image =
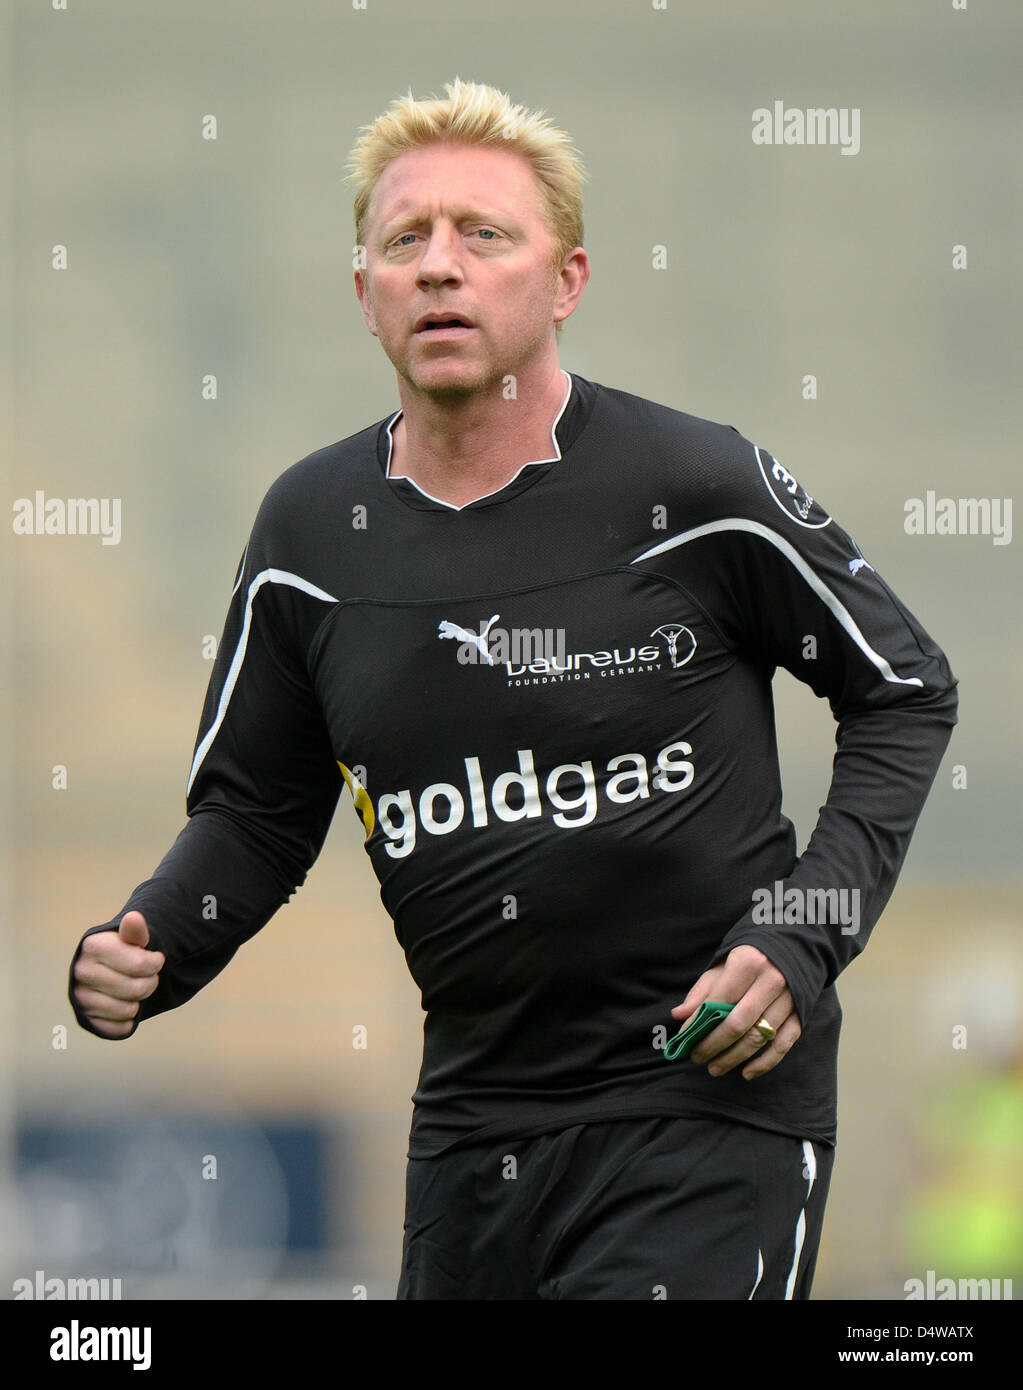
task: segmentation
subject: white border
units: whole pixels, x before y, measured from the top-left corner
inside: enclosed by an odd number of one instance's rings
[[[433,496],[420,487],[414,480],[406,476],[392,478],[390,472],[393,450],[393,437],[392,430],[404,412],[400,408],[389,421],[387,426],[388,442],[388,452],[385,475],[388,481],[405,481],[417,490],[422,496],[435,503],[456,512],[460,511],[488,497],[496,496],[511,484],[525,468],[539,464],[561,461],[562,456],[556,436],[556,428],[568,404],[574,383],[570,374],[562,367],[561,372],[568,380],[568,388],[563,402],[551,427],[551,438],[554,454],[549,458],[528,461],[510,478],[497,489],[460,506],[455,505]]]

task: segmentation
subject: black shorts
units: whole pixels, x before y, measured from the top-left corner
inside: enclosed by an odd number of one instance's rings
[[[403,1267],[397,1299],[493,1300],[522,1299],[696,1300],[807,1299],[813,1277],[835,1151],[824,1146],[725,1120],[700,1118],[655,1118],[581,1125],[528,1139],[459,1148],[433,1159],[408,1161]]]

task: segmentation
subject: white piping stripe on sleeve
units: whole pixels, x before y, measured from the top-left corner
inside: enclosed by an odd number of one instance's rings
[[[758,1248],[757,1257],[757,1275],[756,1280],[747,1301],[751,1301],[762,1279],[764,1271],[764,1264],[762,1250]]]
[[[247,556],[248,544],[247,542],[239,566],[236,581],[230,596],[232,599],[240,586],[244,575]]]
[[[214,721],[196,750],[186,789],[186,796],[189,792],[199,769],[222,724],[244,660],[251,623],[254,596],[265,583],[277,583],[295,588],[315,598],[332,603],[339,602],[334,597],[299,576],[270,567],[256,575],[249,586],[244,619],[240,636],[224,685]]]
[[[793,1262],[786,1283],[785,1300],[792,1300],[805,1233],[806,1223],[805,1210],[801,1210],[796,1226]]]
[[[630,563],[636,564],[708,535],[729,531],[742,531],[759,536],[777,548],[789,561],[813,591],[832,613],[857,646],[888,682],[923,687],[921,678],[900,678],[894,673],[887,660],[871,647],[850,613],[835,594],[820,578],[786,539],[760,523],[746,518],[732,517],[709,523],[673,537],[645,551]]]

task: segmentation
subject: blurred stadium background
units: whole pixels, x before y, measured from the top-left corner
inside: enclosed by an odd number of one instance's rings
[[[1023,15],[1013,0],[970,6],[795,0],[669,6],[522,1],[513,8],[371,0],[364,12],[323,0],[142,6],[122,0],[62,11],[14,0],[4,61],[13,205],[4,259],[7,496],[123,498],[123,539],[6,535],[6,873],[0,1198],[4,1298],[21,1277],[121,1277],[123,1297],[393,1297],[400,1256],[405,1146],[422,1036],[419,1001],[380,903],[347,795],[305,888],[203,994],[122,1044],[102,1043],[76,1028],[65,998],[68,962],[80,933],[111,916],[160,859],[183,822],[184,785],[209,670],[202,639],[220,632],[238,558],[264,490],[291,462],[384,416],[398,405],[392,369],[362,323],[351,284],[351,198],[340,178],[357,130],[408,88],[427,97],[455,75],[493,83],[571,132],[590,170],[585,223],[594,276],[560,346],[568,370],[737,427],[776,454],[834,514],[945,649],[961,682],[961,722],[921,822],[902,881],[865,954],[845,973],[839,1152],[814,1297],[901,1299],[911,1277],[1022,1278],[1023,1061],[1019,825],[1019,542],[904,534],[904,501],[927,494],[1009,498],[1019,471],[1021,220],[1018,81]],[[776,683],[788,809],[805,843],[827,790],[834,736],[829,711],[784,674]],[[751,112],[774,102],[861,109],[861,150],[755,147]],[[203,374],[217,374],[218,400],[200,398]],[[69,270],[50,269],[55,244],[68,246]],[[668,247],[667,270],[650,269],[655,244]],[[955,244],[967,246],[968,270],[951,269]],[[54,765],[68,767],[67,790],[52,789]],[[207,114],[218,120],[216,141],[199,138]],[[802,399],[807,373],[818,377],[818,399]]]

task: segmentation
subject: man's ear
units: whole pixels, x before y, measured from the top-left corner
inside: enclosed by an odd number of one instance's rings
[[[374,336],[378,336],[371,305],[368,284],[368,279],[363,271],[355,270],[354,275],[356,293],[361,305],[365,322],[369,330]]]
[[[583,247],[576,247],[565,259],[560,269],[555,271],[556,302],[555,323],[559,325],[573,313],[581,297],[589,278],[590,272],[589,259]]]

